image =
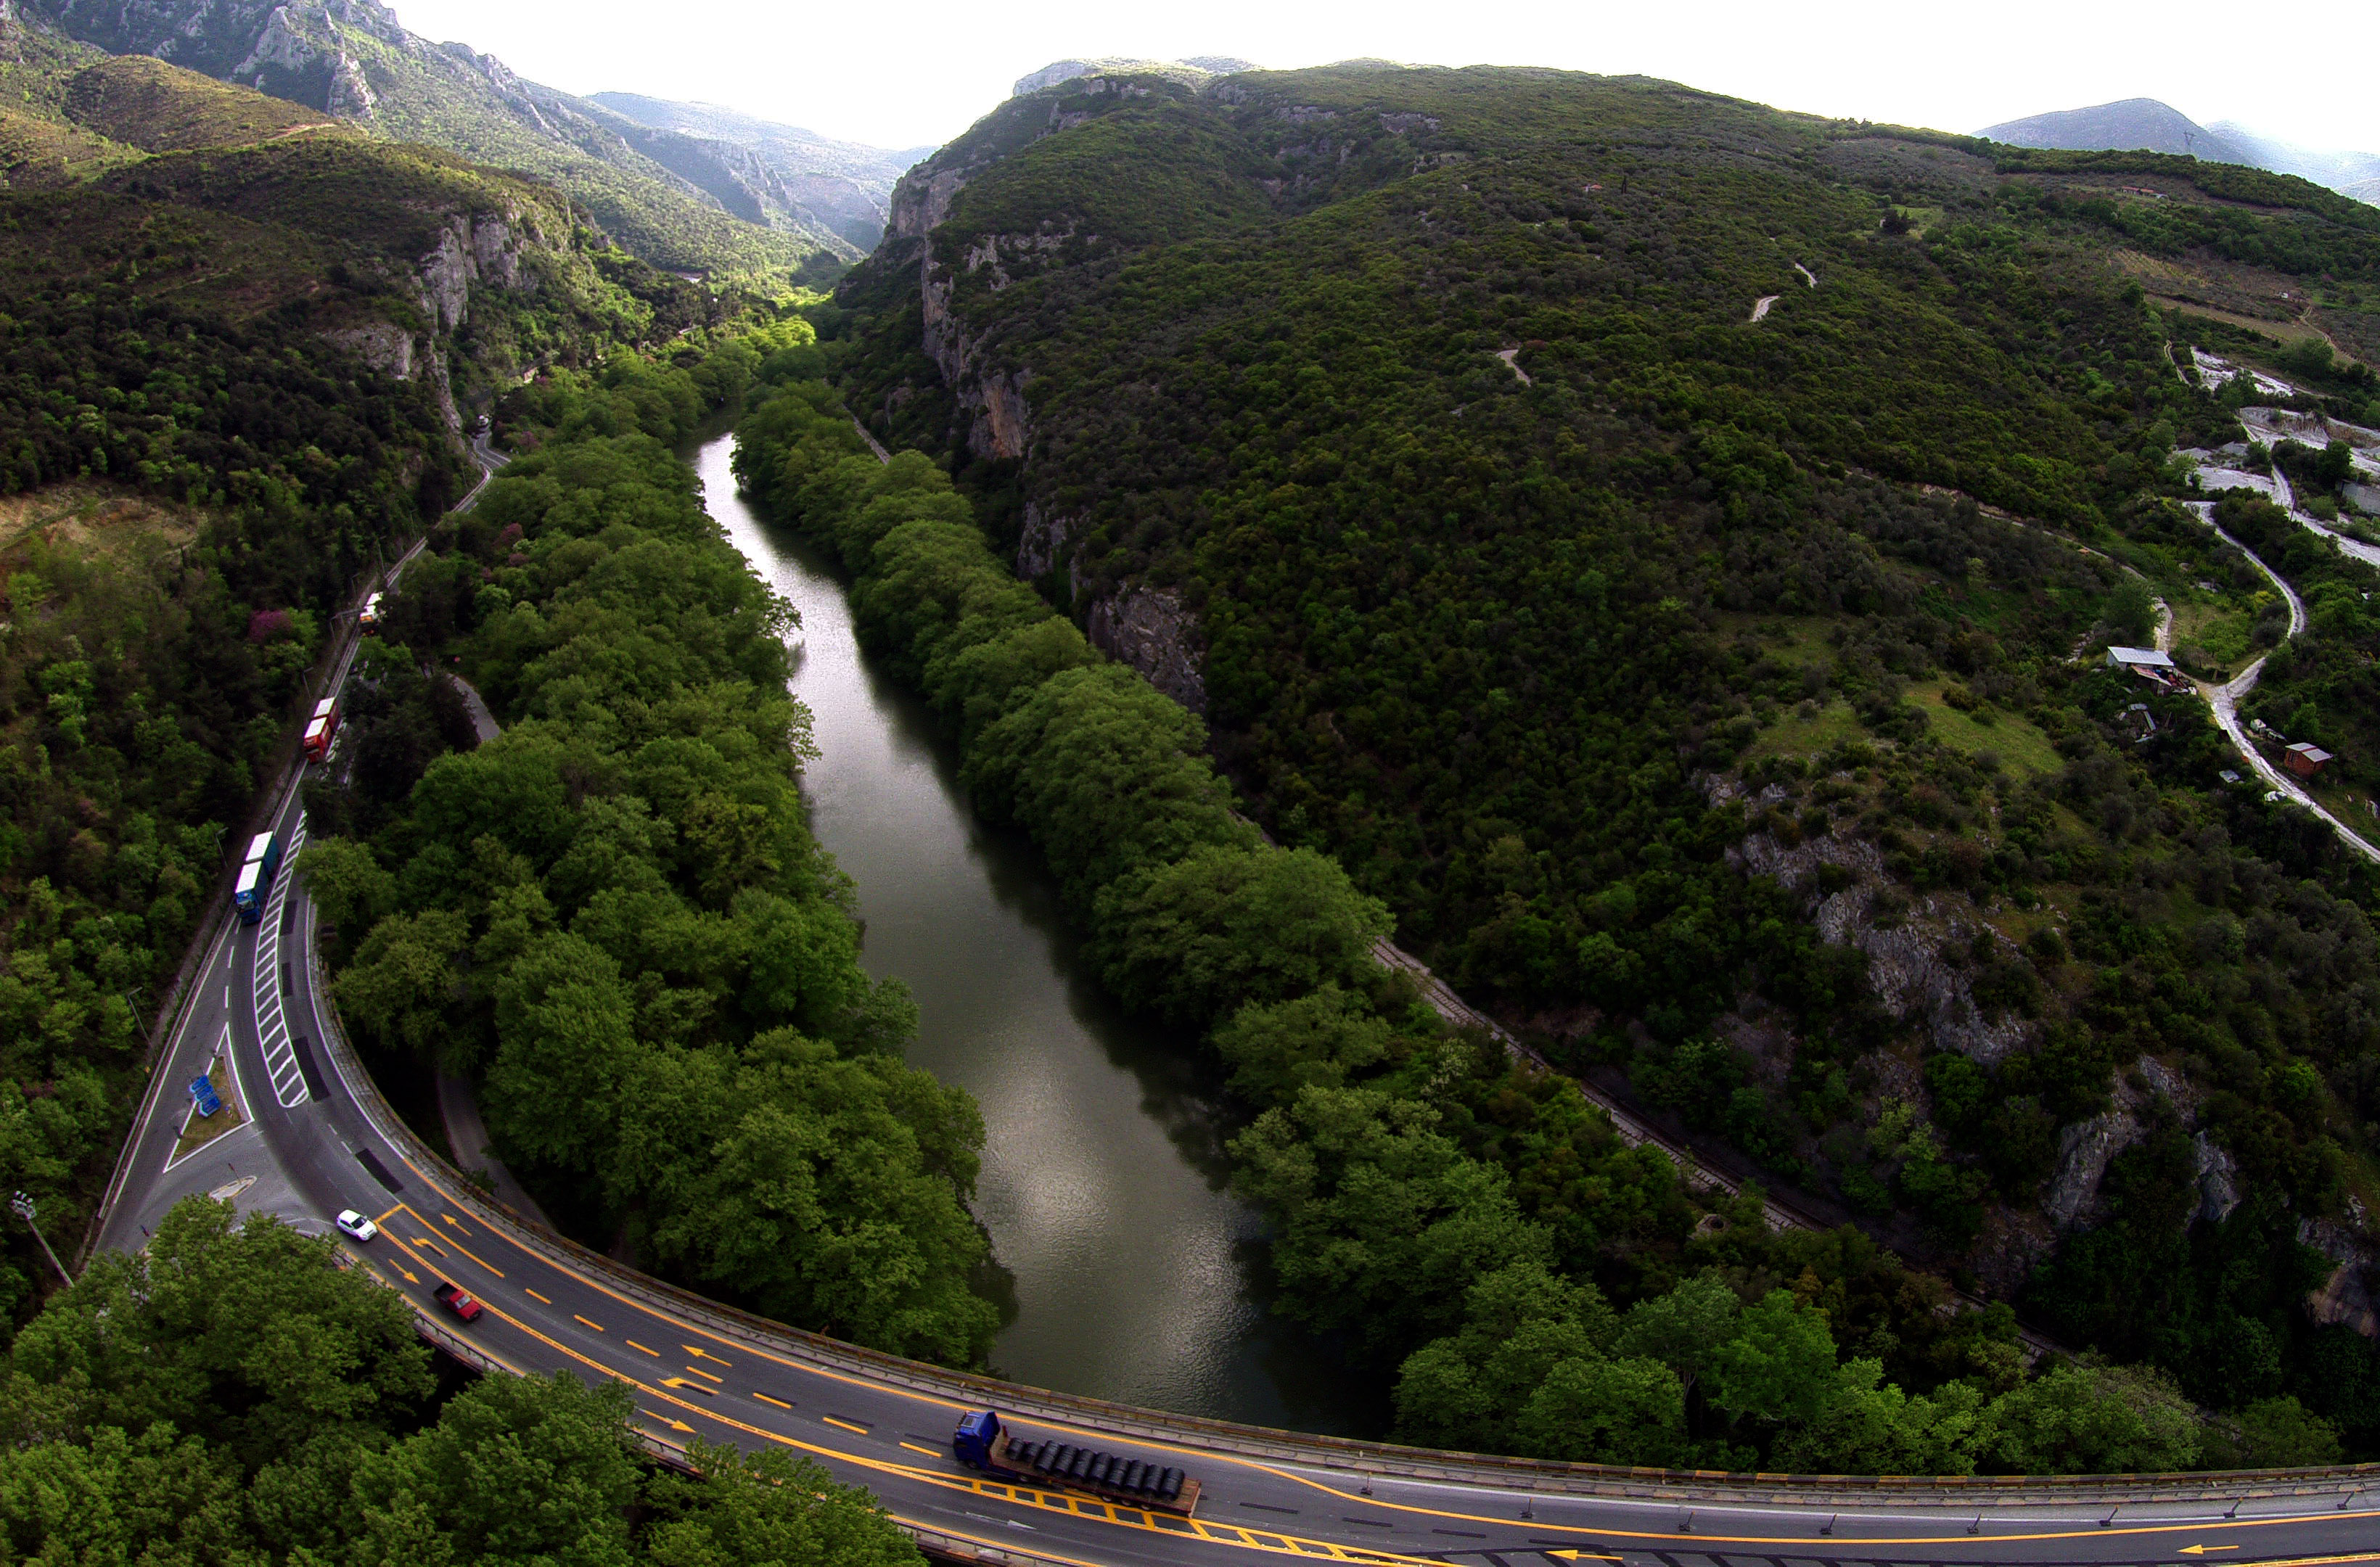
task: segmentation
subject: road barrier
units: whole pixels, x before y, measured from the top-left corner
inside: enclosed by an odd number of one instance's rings
[[[442,1197],[530,1249],[545,1251],[614,1290],[756,1349],[908,1390],[958,1407],[993,1407],[1029,1419],[1095,1427],[1109,1434],[1347,1475],[1352,1481],[1385,1478],[1476,1484],[1514,1490],[1679,1502],[1779,1501],[1806,1508],[1831,1500],[1852,1506],[1883,1503],[1992,1508],[2059,1501],[2118,1503],[2349,1495],[2380,1486],[2380,1464],[2219,1473],[2046,1476],[1855,1476],[1684,1471],[1438,1452],[1338,1437],[1303,1434],[1158,1411],[953,1371],[848,1343],[728,1306],[639,1272],[528,1220],[485,1194],[406,1125],[376,1088],[329,1000],[328,976],[314,942],[310,903],[306,913],[306,953],[323,1008],[323,1048],[368,1122],[417,1173],[440,1183]],[[991,1549],[959,1540],[949,1547],[952,1560],[1028,1562],[1028,1553],[981,1554]],[[458,1340],[417,1305],[424,1338],[443,1348]]]

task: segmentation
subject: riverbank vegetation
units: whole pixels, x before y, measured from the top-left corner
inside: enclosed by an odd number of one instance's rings
[[[616,1383],[591,1387],[573,1377],[468,1379],[435,1368],[404,1295],[340,1263],[332,1242],[300,1236],[267,1215],[237,1221],[230,1206],[191,1197],[168,1214],[141,1255],[105,1255],[18,1334],[0,1377],[0,1549],[15,1561],[99,1562],[338,1561],[382,1567],[439,1562],[562,1561],[594,1564],[822,1561],[891,1567],[922,1561],[866,1494],[779,1452],[749,1456],[697,1441],[687,1455],[701,1477],[675,1475],[648,1459],[630,1432],[631,1396]],[[269,1321],[275,1349],[259,1352],[258,1328]]]
[[[795,783],[808,744],[808,715],[785,692],[790,611],[757,579],[703,510],[694,475],[673,449],[715,409],[733,406],[765,358],[807,346],[810,328],[800,321],[687,347],[688,369],[620,357],[594,378],[559,377],[506,403],[505,419],[545,437],[493,481],[475,511],[446,522],[390,597],[383,640],[366,674],[458,664],[505,725],[498,739],[451,750],[431,703],[436,682],[392,674],[386,708],[356,737],[359,761],[347,787],[310,795],[318,833],[298,866],[331,925],[341,1014],[368,1048],[479,1080],[496,1144],[570,1227],[666,1276],[794,1324],[949,1365],[978,1364],[997,1324],[993,1306],[970,1290],[987,1246],[967,1210],[983,1129],[972,1099],[900,1061],[916,1016],[903,989],[863,973],[848,885],[809,833]]]
[[[981,812],[1026,831],[1050,862],[1111,990],[1133,1008],[1206,1033],[1256,1119],[1232,1144],[1235,1185],[1271,1218],[1275,1306],[1395,1379],[1399,1435],[1415,1441],[1601,1462],[1847,1472],[2041,1472],[2325,1461],[2338,1453],[2338,1432],[2282,1393],[2211,1418],[2159,1372],[2087,1359],[2029,1369],[2007,1306],[1975,1310],[1857,1232],[1772,1232],[1755,1194],[1725,1202],[1692,1193],[1658,1150],[1629,1148],[1574,1086],[1482,1036],[1448,1030],[1413,988],[1371,959],[1388,916],[1330,856],[1266,842],[1207,759],[1200,721],[1091,649],[1082,633],[1001,565],[948,476],[916,452],[874,458],[825,384],[794,379],[738,423],[737,475],[750,495],[832,553],[850,572],[856,628],[872,656],[927,697],[962,747],[961,773]],[[1674,1063],[1683,1102],[1710,1102],[1702,1075],[1732,1069],[1724,1056]]]
[[[2233,673],[2287,632],[2281,596],[2194,516],[2191,450],[2235,442],[2246,383],[2201,384],[2191,343],[2288,380],[2297,414],[2361,419],[2374,384],[2347,349],[2369,318],[2341,304],[2380,281],[2380,218],[2298,180],[2152,157],[2039,153],[1782,114],[1665,83],[1548,73],[1351,67],[1235,77],[1210,91],[1087,78],[1002,106],[912,177],[954,195],[932,235],[891,240],[844,283],[836,382],[873,433],[948,470],[993,550],[1066,615],[1205,712],[1209,757],[1277,843],[1328,854],[1394,915],[1399,941],[1555,1063],[1821,1222],[1851,1221],[1927,1284],[2010,1304],[2070,1349],[2151,1366],[2222,1420],[2310,1411],[2352,1452],[2380,1453],[2380,1363],[2365,1303],[2380,1284],[2380,1135],[2366,1086],[2380,1060],[2368,918],[2380,881],[2324,826],[2221,776],[2240,768],[2201,699],[2104,669],[2102,648],[2154,639],[2162,601],[2186,610],[2187,664]],[[2361,809],[2360,618],[2332,558],[2303,567],[2341,630],[2280,656],[2250,711],[2341,753],[2336,803]],[[1606,1230],[1585,1272],[1624,1319],[1682,1243]],[[1332,1166],[1290,1099],[1279,1192],[1328,1191]],[[1366,1068],[1269,1062],[1254,1083],[1312,1070],[1330,1093],[1396,1068],[1377,1031],[1359,1030]],[[1912,1401],[1937,1393],[1896,1320],[1883,1373]],[[2310,494],[2339,484],[2345,451],[2280,453]],[[2247,541],[2275,565],[2322,546],[2285,522]],[[1285,1276],[1305,1265],[1294,1224],[1274,1247]],[[1527,1399],[1497,1395],[1508,1441]]]

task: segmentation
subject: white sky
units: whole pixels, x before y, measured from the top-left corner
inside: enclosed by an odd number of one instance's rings
[[[390,0],[412,30],[493,53],[523,75],[574,93],[615,90],[720,103],[837,138],[892,148],[948,140],[1005,97],[1014,78],[1065,56],[1224,55],[1284,68],[1366,55],[1434,64],[1536,65],[1613,74],[1644,73],[1798,110],[1963,131],[2041,112],[2137,96],[2159,98],[2203,123],[2228,118],[2308,147],[2380,152],[2380,103],[2369,72],[2380,55],[2380,6],[2360,0],[2322,7],[2299,27],[2234,0],[2002,0],[1990,4],[1865,0],[1528,3],[1524,0],[1368,0],[1361,5],[1288,0],[1208,0],[1177,5],[1053,0],[898,0],[855,6],[734,0]]]

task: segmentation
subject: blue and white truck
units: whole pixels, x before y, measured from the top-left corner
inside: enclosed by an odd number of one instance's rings
[[[961,1464],[994,1477],[1089,1492],[1111,1502],[1190,1516],[1200,1494],[1200,1483],[1173,1467],[1055,1439],[1019,1439],[1004,1427],[996,1411],[981,1410],[962,1416],[953,1439],[953,1454]]]
[[[267,831],[253,837],[234,890],[234,906],[243,924],[255,925],[261,919],[267,897],[282,859],[282,845],[276,834]]]

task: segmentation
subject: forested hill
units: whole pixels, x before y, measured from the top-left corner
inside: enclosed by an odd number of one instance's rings
[[[2103,671],[2102,647],[2153,639],[2163,601],[2185,666],[2228,679],[2289,626],[2266,579],[2190,510],[2196,452],[2243,443],[2240,404],[2277,399],[2301,419],[2379,422],[2380,215],[2297,179],[2152,154],[2058,153],[1791,115],[1669,83],[1527,70],[1347,67],[1180,82],[1093,74],[1013,100],[903,181],[887,241],[841,288],[841,390],[878,436],[941,457],[1016,571],[1211,725],[1213,752],[1277,841],[1328,851],[1395,913],[1400,941],[1561,1062],[1828,1217],[1852,1218],[1924,1266],[2016,1305],[2069,1343],[2162,1365],[2209,1406],[2300,1395],[2364,1449],[2380,1443],[2368,1209],[2380,1200],[2380,998],[2369,869],[2324,826],[2222,776],[2244,769],[2200,700]],[[2290,724],[2344,735],[2371,630],[2345,583],[2284,671]],[[2352,527],[2353,492],[2285,445],[2303,498]],[[1643,1237],[1604,1249],[1597,1279],[1626,1294]],[[2192,346],[2267,376],[2201,378]],[[2347,757],[2336,786],[2366,790],[2373,761]]]
[[[114,59],[32,32],[0,73],[9,188],[0,192],[0,1187],[32,1194],[54,1237],[74,1237],[106,1182],[118,1136],[141,1090],[146,1038],[264,781],[275,775],[310,675],[361,574],[399,554],[476,480],[460,435],[494,393],[649,340],[684,352],[746,308],[598,244],[551,188],[425,149],[390,146],[283,102],[152,60]],[[20,1226],[0,1257],[0,1315],[31,1305],[45,1266]]]
[[[377,0],[12,0],[0,9],[0,52],[19,33],[51,28],[112,55],[147,55],[303,106],[392,140],[422,144],[552,182],[631,253],[656,266],[783,288],[791,280],[823,281],[861,252],[841,231],[850,219],[832,190],[813,207],[729,144],[646,124],[517,77],[501,61],[460,44],[438,44],[411,33]]]

